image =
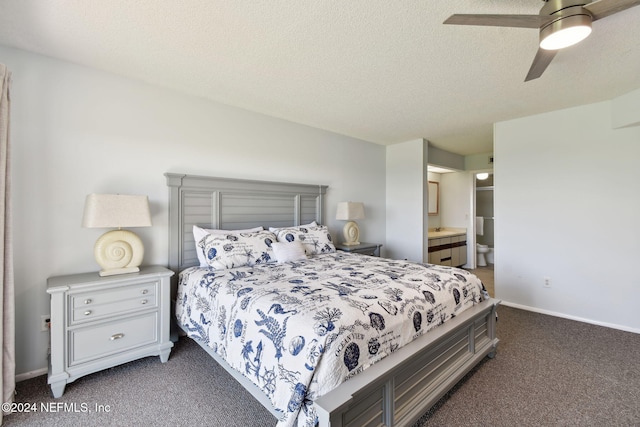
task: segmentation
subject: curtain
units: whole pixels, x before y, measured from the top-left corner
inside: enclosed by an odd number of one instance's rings
[[[0,340],[2,351],[2,358],[0,362],[0,388],[2,392],[2,402],[13,402],[15,387],[15,327],[13,262],[12,239],[10,207],[10,189],[11,185],[10,172],[10,152],[9,148],[10,118],[10,93],[9,88],[12,76],[4,64],[0,64],[0,253],[3,261],[0,267]],[[0,422],[2,422],[2,411],[0,411]]]

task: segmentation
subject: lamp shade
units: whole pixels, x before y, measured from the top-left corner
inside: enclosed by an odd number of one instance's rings
[[[364,206],[362,202],[339,202],[337,205],[336,220],[346,220],[348,221],[360,219],[365,219],[364,210]]]
[[[152,225],[150,215],[148,196],[138,195],[104,194],[90,194],[86,197],[82,226],[88,228],[109,228],[132,227],[147,227]]]

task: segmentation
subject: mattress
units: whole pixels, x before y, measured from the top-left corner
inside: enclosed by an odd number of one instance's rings
[[[401,347],[488,297],[480,280],[469,272],[456,268],[391,260],[339,251],[293,262],[265,264],[221,270],[197,267],[187,269],[180,273],[176,307],[177,321],[189,336],[207,345],[233,368],[248,378],[266,394],[279,415],[278,426],[314,426],[318,422],[314,400]]]

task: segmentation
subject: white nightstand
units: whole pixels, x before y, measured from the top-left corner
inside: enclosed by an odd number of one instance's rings
[[[340,250],[348,252],[364,254],[365,255],[375,256],[380,257],[380,252],[381,244],[373,243],[366,243],[362,242],[357,245],[353,245],[335,244],[337,250]]]
[[[66,385],[85,375],[140,358],[157,355],[163,363],[167,361],[173,344],[170,340],[170,278],[174,273],[162,266],[142,267],[138,273],[101,277],[96,273],[52,277],[47,280],[47,291],[51,296],[51,350],[48,379],[54,398],[62,396]]]

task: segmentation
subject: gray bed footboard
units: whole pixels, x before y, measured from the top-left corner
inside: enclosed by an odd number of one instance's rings
[[[499,341],[496,337],[496,309],[500,301],[490,299],[472,308],[407,345],[318,399],[320,427],[402,426],[411,425],[425,413],[465,375],[486,356],[493,357]]]
[[[490,299],[467,310],[460,315],[415,340],[316,400],[320,427],[408,426],[415,422],[486,356],[493,357],[499,341],[496,337],[496,309],[501,301]],[[204,342],[193,339],[208,353],[268,410],[274,415],[278,415],[265,394],[247,378],[232,368]]]

